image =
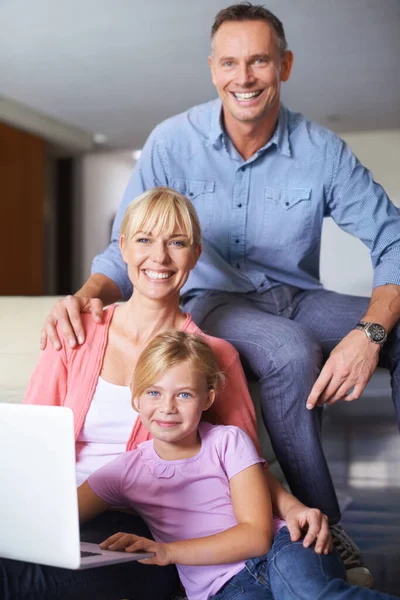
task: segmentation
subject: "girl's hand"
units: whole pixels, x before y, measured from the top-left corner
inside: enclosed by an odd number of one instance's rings
[[[322,554],[328,554],[333,548],[332,540],[327,517],[320,510],[309,508],[300,504],[289,510],[285,517],[286,522],[291,538],[292,543],[298,541],[304,536],[303,543],[303,547],[310,547],[315,541],[315,552]]]
[[[166,566],[172,562],[168,544],[162,543],[158,543],[150,539],[127,533],[120,532],[111,536],[102,542],[99,546],[103,549],[115,551],[138,552],[151,552],[155,555],[151,558],[139,560],[138,562],[146,564],[153,564],[161,566]]]

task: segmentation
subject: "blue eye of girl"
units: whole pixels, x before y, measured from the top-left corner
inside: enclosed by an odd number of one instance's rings
[[[186,392],[181,392],[179,395],[184,399],[188,399],[192,397],[192,395],[190,393]]]
[[[149,390],[148,389],[147,394],[153,397],[159,396],[159,392],[155,390]]]
[[[172,243],[172,245],[174,245],[178,247],[185,247],[186,244],[185,243],[183,240],[173,240]]]

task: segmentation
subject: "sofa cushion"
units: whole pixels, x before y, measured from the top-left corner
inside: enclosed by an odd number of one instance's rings
[[[0,302],[0,401],[7,402],[15,402],[22,401],[23,395],[31,374],[39,356],[40,349],[39,345],[41,328],[48,313],[58,298],[53,296],[43,297],[24,297],[2,296]]]

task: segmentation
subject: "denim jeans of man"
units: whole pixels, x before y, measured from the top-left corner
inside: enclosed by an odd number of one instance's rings
[[[286,285],[280,285],[263,293],[238,294],[207,292],[183,300],[183,309],[191,313],[195,321],[206,333],[226,339],[238,349],[246,374],[259,381],[262,415],[275,452],[293,494],[308,506],[317,507],[327,515],[332,525],[340,520],[340,511],[330,474],[321,445],[321,423],[322,409],[318,407],[309,412],[304,405],[323,363],[332,350],[347,333],[353,329],[365,312],[369,299],[340,294],[323,290],[305,291]],[[392,331],[380,354],[380,366],[390,369],[393,395],[398,417],[400,413],[400,329],[398,324]]]
[[[217,593],[209,600],[391,600],[396,598],[384,593],[356,586],[351,586],[347,583],[344,567],[335,550],[327,555],[316,554],[313,547],[304,548],[301,542],[291,542],[287,528],[283,527],[276,535],[270,552],[262,557],[248,560],[244,569],[235,576]]]
[[[143,564],[133,561],[128,563],[83,570],[72,570],[46,566],[0,558],[0,600],[120,600],[125,597],[134,600],[148,600],[153,597],[162,600],[169,600],[173,592],[179,590],[179,580],[175,566],[161,567]],[[99,543],[111,535],[120,531],[124,531],[152,537],[146,525],[139,517],[115,511],[108,511],[84,525],[81,530],[81,540]],[[36,543],[30,539],[28,543]]]

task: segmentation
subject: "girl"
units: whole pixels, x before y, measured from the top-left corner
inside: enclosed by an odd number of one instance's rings
[[[215,426],[200,422],[202,415],[213,405],[218,385],[222,378],[213,352],[201,336],[175,331],[160,334],[152,340],[139,357],[134,373],[132,395],[134,408],[139,412],[142,423],[154,438],[140,444],[136,450],[123,454],[90,476],[78,491],[80,517],[82,521],[92,518],[111,506],[129,506],[137,511],[147,523],[156,541],[120,532],[102,542],[102,548],[131,551],[143,550],[154,552],[154,557],[142,562],[164,566],[175,563],[189,600],[228,599],[238,598],[291,600],[295,598],[388,599],[393,597],[370,590],[348,586],[344,569],[328,538],[319,553],[301,543],[291,543],[286,525],[272,517],[271,500],[262,467],[263,463],[249,437],[236,426]]]

